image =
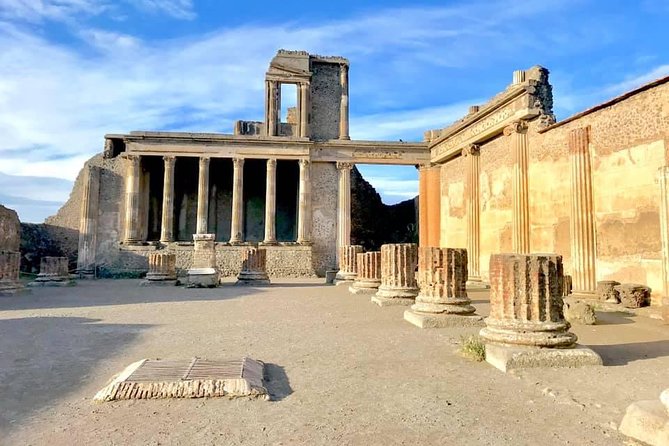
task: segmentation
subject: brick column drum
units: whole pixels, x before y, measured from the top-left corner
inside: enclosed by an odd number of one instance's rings
[[[592,365],[601,364],[601,359],[595,352],[583,347],[576,348],[576,335],[569,332],[570,325],[563,317],[562,280],[563,272],[562,257],[555,254],[493,254],[490,259],[490,315],[485,321],[487,326],[479,333],[486,343],[486,361],[503,371],[527,367]]]
[[[9,294],[13,294],[19,291],[23,288],[19,281],[20,260],[21,256],[20,252],[10,251],[0,251],[0,295]]]
[[[193,234],[194,245],[192,268],[188,270],[187,276],[188,280],[187,287],[216,287],[219,283],[219,274],[216,265],[215,234]]]
[[[363,253],[363,247],[360,245],[346,245],[339,248],[339,270],[335,278],[337,284],[344,284],[351,285],[357,276],[357,255]]]
[[[177,276],[176,271],[176,254],[172,253],[151,253],[148,258],[149,266],[149,270],[146,276],[146,280],[141,284],[175,284]]]
[[[474,315],[475,309],[467,295],[466,284],[468,275],[467,264],[467,249],[420,247],[418,260],[418,283],[420,287],[420,291],[413,306],[404,313],[405,320],[421,328],[429,328],[459,326],[473,326],[482,325],[482,317]]]
[[[270,283],[266,268],[266,249],[251,247],[250,248],[246,248],[241,251],[242,266],[236,282],[239,285],[252,285],[256,286],[263,285],[269,285]]]
[[[398,305],[409,305],[413,304],[419,291],[416,279],[415,272],[418,260],[417,245],[408,243],[404,244],[390,244],[382,245],[381,250],[381,284],[377,293],[372,298],[372,302],[376,303],[381,306]]]
[[[356,260],[357,274],[356,278],[352,285],[349,287],[349,291],[354,294],[372,294],[376,293],[381,283],[381,251],[372,251],[374,252],[361,253],[357,254]]]
[[[47,256],[41,258],[40,265],[40,272],[34,281],[29,284],[29,286],[65,286],[75,284],[70,279],[68,268],[68,257],[55,257]]]

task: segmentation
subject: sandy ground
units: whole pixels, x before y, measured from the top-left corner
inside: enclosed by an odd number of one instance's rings
[[[421,330],[403,321],[404,307],[381,308],[369,302],[369,296],[351,295],[342,287],[324,286],[318,281],[281,281],[269,288],[243,288],[227,285],[211,290],[138,287],[138,281],[99,281],[61,289],[34,289],[30,295],[0,298],[0,443],[11,445],[154,445],[181,444],[210,445],[371,444],[508,445],[607,445],[627,443],[615,430],[629,402],[656,398],[669,383],[669,326],[647,318],[600,312],[601,325],[574,328],[581,341],[603,355],[606,366],[575,369],[536,369],[512,375],[462,357],[457,352],[462,335],[476,333],[477,329]],[[140,358],[238,358],[245,355],[267,362],[266,384],[274,401],[213,399],[129,401],[95,404],[91,398],[113,375]],[[471,292],[470,296],[482,316],[488,312],[487,292]]]

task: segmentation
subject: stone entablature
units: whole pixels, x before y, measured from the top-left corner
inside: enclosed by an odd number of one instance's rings
[[[460,121],[445,129],[438,131],[430,131],[425,135],[428,139],[432,163],[443,162],[460,154],[462,149],[472,144],[477,144],[503,132],[504,128],[516,121],[533,119],[543,115],[547,123],[555,122],[552,112],[552,96],[550,84],[548,84],[548,71],[544,68],[536,66],[528,70],[514,72],[514,82],[503,92],[484,105],[479,106]]]

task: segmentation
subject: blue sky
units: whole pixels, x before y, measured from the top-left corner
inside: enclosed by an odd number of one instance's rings
[[[425,129],[444,127],[464,114],[468,105],[482,103],[510,83],[512,71],[540,64],[550,69],[558,120],[651,80],[669,74],[669,3],[665,0],[615,1],[573,0],[521,2],[508,0],[472,1],[379,1],[343,0],[336,2],[259,1],[229,2],[210,0],[0,0],[0,198],[0,202],[18,210],[23,221],[38,221],[55,212],[69,194],[70,185],[85,160],[102,149],[104,134],[137,130],[214,131],[230,132],[235,119],[263,119],[263,77],[269,61],[278,48],[301,49],[320,54],[346,56],[350,61],[351,136],[355,139],[421,140]],[[414,195],[418,189],[415,169],[362,166],[363,175],[377,187],[387,202],[396,202]]]

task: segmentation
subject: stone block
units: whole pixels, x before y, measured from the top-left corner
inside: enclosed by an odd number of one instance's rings
[[[214,268],[192,268],[188,270],[186,286],[189,288],[210,288],[217,287],[220,281],[218,271]]]
[[[41,258],[40,267],[40,272],[34,281],[27,285],[33,287],[42,286],[68,286],[76,284],[70,277],[69,270],[69,262],[67,257],[58,257],[46,256]]]
[[[20,260],[21,256],[18,251],[4,251],[0,250],[0,295],[12,295],[24,289],[23,285],[20,283],[19,278]]]
[[[254,286],[269,285],[270,281],[266,269],[266,250],[261,248],[256,248],[253,247],[244,249],[241,253],[242,261],[242,267],[236,282],[239,285],[252,285]]]
[[[619,291],[616,288],[616,286],[620,285],[620,282],[614,281],[598,281],[597,284],[597,295],[599,300],[610,303],[620,303]]]
[[[650,305],[651,288],[641,284],[627,283],[615,286],[615,290],[619,292],[620,301],[623,306],[627,308],[641,308]]]
[[[659,400],[651,400],[641,401],[631,404],[627,409],[620,426],[619,430],[622,434],[652,446],[665,446],[669,445],[669,389],[665,389],[662,393]]]
[[[565,300],[563,310],[565,319],[572,324],[587,325],[592,325],[596,324],[596,316],[593,305],[585,301],[575,300]]]
[[[470,327],[479,327],[484,326],[484,320],[482,316],[474,315],[466,315],[442,313],[427,313],[419,312],[409,309],[404,312],[404,319],[408,322],[420,328],[447,328]]]
[[[602,365],[602,360],[600,356],[589,348],[577,345],[571,348],[541,348],[514,346],[491,343],[486,343],[486,361],[495,367],[504,372],[529,368],[554,367],[569,367],[592,366]]]
[[[193,234],[194,243],[192,268],[187,271],[187,281],[186,286],[190,288],[215,287],[219,285],[220,281],[219,272],[216,266],[215,234]]]

